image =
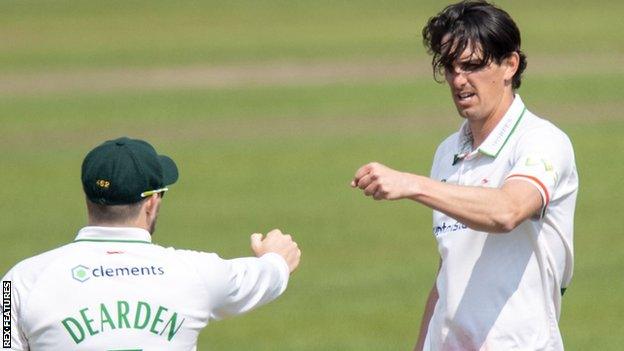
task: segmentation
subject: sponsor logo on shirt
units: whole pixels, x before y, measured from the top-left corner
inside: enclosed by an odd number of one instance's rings
[[[144,266],[140,267],[136,266],[108,267],[100,266],[93,268],[80,264],[71,269],[72,278],[83,283],[92,278],[128,277],[147,276],[158,276],[166,274],[163,267],[149,266]]]
[[[2,281],[3,292],[2,313],[3,318],[2,339],[2,348],[11,348],[11,281]]]
[[[447,225],[446,222],[443,222],[442,225],[434,226],[433,229],[433,233],[436,237],[441,234],[451,232],[453,232],[467,228],[467,225],[463,224],[464,223],[457,222]]]
[[[558,174],[555,169],[552,163],[548,160],[542,157],[538,156],[529,156],[526,158],[525,165],[527,167],[542,167],[549,176],[556,182],[558,181]]]

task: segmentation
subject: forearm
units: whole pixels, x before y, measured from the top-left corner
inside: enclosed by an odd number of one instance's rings
[[[503,233],[511,231],[522,221],[532,214],[534,205],[527,207],[522,201],[531,201],[522,197],[515,197],[500,188],[492,188],[456,185],[444,183],[425,177],[411,174],[413,186],[409,198],[445,214],[474,229],[495,233]]]
[[[427,300],[423,314],[418,338],[414,351],[422,351],[428,330],[428,327],[436,305],[438,298],[438,293],[436,285],[434,283]]]
[[[508,232],[512,230],[523,221],[537,214],[547,200],[543,200],[540,191],[532,184],[526,181],[513,179],[507,180],[501,188],[490,188],[449,184],[426,177],[414,174],[396,171],[378,163],[373,162],[363,166],[356,173],[350,186],[362,189],[365,195],[370,196],[377,200],[387,199],[392,200],[407,198],[414,200],[445,214],[474,229],[494,233]]]

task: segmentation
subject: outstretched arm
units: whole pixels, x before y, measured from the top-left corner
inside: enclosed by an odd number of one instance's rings
[[[358,169],[351,184],[352,187],[362,189],[366,196],[372,196],[377,200],[394,200],[406,198],[411,199],[443,213],[461,222],[474,229],[495,233],[503,233],[511,231],[523,221],[537,214],[543,205],[542,195],[532,183],[517,179],[508,179],[501,188],[491,188],[464,186],[444,183],[419,175],[397,171],[378,163],[369,163]]]
[[[284,234],[278,229],[270,231],[264,238],[262,234],[251,234],[251,247],[256,257],[248,257],[225,260],[218,259],[220,275],[211,270],[214,266],[204,265],[203,269],[207,270],[205,275],[218,280],[205,284],[212,294],[214,304],[211,319],[222,319],[227,317],[244,313],[269,302],[275,299],[283,293],[288,283],[289,276],[298,266],[301,254],[297,244],[288,234]]]

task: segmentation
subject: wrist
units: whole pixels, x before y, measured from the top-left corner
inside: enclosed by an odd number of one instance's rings
[[[403,197],[409,199],[416,200],[422,193],[423,188],[421,184],[422,182],[422,177],[418,175],[409,173],[405,173],[406,180],[405,189],[405,193]]]

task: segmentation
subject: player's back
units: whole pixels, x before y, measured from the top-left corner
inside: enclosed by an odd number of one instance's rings
[[[16,343],[28,343],[31,350],[194,350],[199,332],[211,319],[244,312],[265,301],[270,301],[282,292],[286,284],[268,284],[269,288],[255,294],[250,294],[231,306],[223,302],[238,292],[231,283],[237,260],[224,260],[213,254],[164,248],[150,243],[146,231],[134,228],[110,228],[88,227],[82,230],[75,242],[21,262],[7,275],[17,292],[13,302],[19,305],[17,312],[22,335]],[[100,232],[90,236],[89,230]],[[102,239],[102,230],[106,238]]]

